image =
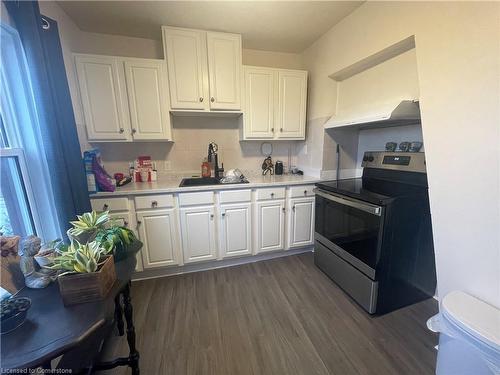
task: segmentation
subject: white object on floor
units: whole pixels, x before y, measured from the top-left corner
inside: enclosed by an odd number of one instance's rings
[[[436,375],[485,375],[500,374],[500,309],[490,305],[464,292],[454,291],[445,296],[442,302],[441,313],[430,318],[427,324],[430,330],[440,333]]]

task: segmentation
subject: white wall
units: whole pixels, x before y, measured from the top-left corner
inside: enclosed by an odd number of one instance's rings
[[[93,145],[88,143],[77,83],[72,53],[85,53],[163,59],[163,48],[160,41],[138,38],[85,32],[81,31],[67,14],[54,1],[41,1],[40,6],[41,12],[57,21],[59,29],[70,90],[72,98],[80,143],[82,151],[94,147],[101,149],[105,166],[109,173],[127,170],[129,162],[139,155],[151,155],[159,166],[167,166],[166,161],[170,162],[170,172],[189,171],[199,171],[202,159],[207,151],[208,141],[214,141],[221,145],[221,156],[224,160],[225,169],[235,168],[260,170],[263,157],[259,154],[261,141],[239,142],[238,119],[173,118],[173,136],[175,143],[159,143],[145,142],[129,144],[109,143],[97,143]],[[243,64],[288,68],[292,69],[301,67],[301,55],[297,54],[243,49],[242,54]],[[289,149],[294,157],[296,153],[295,142],[275,142],[273,158],[286,160]],[[167,171],[162,167],[161,171]]]
[[[438,277],[438,290],[440,297],[453,290],[464,290],[500,307],[500,136],[499,132],[500,116],[500,3],[469,2],[367,2],[326,33],[303,53],[304,66],[310,73],[308,117],[309,133],[315,133],[308,148],[322,148],[324,133],[320,127],[322,122],[335,112],[337,87],[328,75],[415,34],[423,136],[425,142]],[[311,158],[309,168],[321,168],[321,160]]]

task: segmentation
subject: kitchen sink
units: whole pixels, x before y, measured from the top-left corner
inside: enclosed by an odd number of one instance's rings
[[[179,186],[180,187],[205,186],[212,185],[220,185],[224,184],[219,179],[212,177],[207,177],[205,178],[183,178]],[[243,183],[247,183],[250,181],[246,180],[242,180],[239,182],[234,182],[238,184]]]

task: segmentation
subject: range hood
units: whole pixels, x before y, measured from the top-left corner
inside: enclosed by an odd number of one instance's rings
[[[323,126],[327,129],[348,127],[357,128],[378,128],[407,125],[419,124],[421,120],[418,100],[399,100],[389,102],[363,109],[359,108],[351,108],[331,117]]]

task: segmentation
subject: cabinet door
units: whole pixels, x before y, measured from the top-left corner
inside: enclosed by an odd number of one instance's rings
[[[151,212],[147,212],[137,213],[137,220],[139,236],[143,244],[142,252],[143,266],[145,269],[157,267],[176,265],[178,264],[178,242],[177,237],[178,229],[176,212],[173,208]]]
[[[209,71],[210,96],[210,108],[214,110],[239,110],[241,106],[240,104],[241,60],[241,35],[233,34],[211,32],[207,32],[208,69]]]
[[[275,76],[275,71],[266,68],[250,67],[245,67],[244,71],[245,99],[244,122],[244,137],[247,139],[272,139],[274,130],[274,98]]]
[[[165,55],[168,65],[169,80],[171,103],[171,109],[196,109],[200,110],[209,109],[208,86],[208,77],[206,47],[206,33],[201,31],[163,27],[163,35]]]
[[[216,259],[217,255],[216,250],[215,234],[214,215],[214,210],[213,206],[196,207],[184,208],[180,210],[181,227],[182,237],[182,245],[184,257],[184,262],[188,263]]]
[[[285,210],[284,201],[281,200],[277,201],[272,201],[257,203],[257,213],[256,224],[257,228],[256,251],[258,253],[284,249],[284,212]]]
[[[315,200],[313,196],[312,198],[295,199],[291,199],[289,204],[288,227],[288,248],[294,248],[308,246],[314,244],[314,216]]]
[[[305,139],[306,106],[307,88],[307,72],[303,71],[285,71],[278,71],[278,99],[276,127],[278,138],[296,138]]]
[[[130,140],[130,124],[123,65],[117,58],[110,56],[76,55],[75,57],[79,87],[88,137],[89,141],[110,140]]]
[[[131,129],[134,140],[171,140],[170,112],[169,114],[168,96],[167,73],[166,65],[163,61],[157,60],[135,59],[127,59],[125,62],[125,71],[130,112],[131,116]]]
[[[221,205],[220,238],[221,249],[223,257],[230,257],[251,254],[251,206],[250,202],[245,204],[233,204]]]

